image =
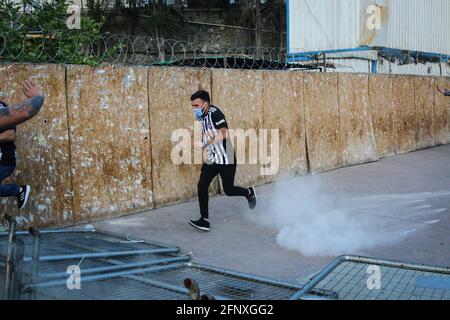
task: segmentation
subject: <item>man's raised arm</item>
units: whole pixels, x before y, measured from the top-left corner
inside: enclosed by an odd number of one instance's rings
[[[6,108],[0,108],[0,128],[4,130],[9,129],[34,117],[40,110],[43,104],[44,100],[44,95],[40,86],[36,84],[30,80],[25,80],[23,84],[22,90],[27,98],[28,99],[18,104],[14,104]]]

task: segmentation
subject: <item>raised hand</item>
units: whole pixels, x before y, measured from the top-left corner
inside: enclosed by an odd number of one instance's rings
[[[22,87],[23,92],[28,99],[22,102],[17,104],[12,104],[9,108],[0,108],[0,128],[4,130],[9,129],[34,117],[40,110],[43,104],[44,100],[44,94],[40,86],[31,81],[32,80],[27,80],[23,82]]]
[[[27,79],[29,80],[25,80],[22,84],[22,88],[23,92],[27,98],[31,98],[35,96],[43,96],[43,92],[41,87],[33,82],[34,81]]]

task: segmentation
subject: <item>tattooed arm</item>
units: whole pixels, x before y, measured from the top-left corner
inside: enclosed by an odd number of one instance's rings
[[[4,108],[0,108],[0,128],[6,130],[4,129],[9,129],[34,117],[40,110],[43,104],[44,100],[44,95],[41,88],[30,80],[26,80],[23,84],[23,91],[25,95],[28,99],[20,103],[12,105],[8,107]]]
[[[436,86],[438,91],[444,95],[445,96],[450,96],[450,90],[447,89],[443,89],[438,86]]]
[[[13,130],[7,130],[7,131],[0,133],[0,143],[13,142],[15,139],[15,131]]]

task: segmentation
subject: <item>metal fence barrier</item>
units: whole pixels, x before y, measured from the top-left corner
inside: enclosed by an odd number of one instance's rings
[[[450,299],[450,268],[423,265],[349,255],[339,256],[303,285],[294,284],[191,262],[191,256],[180,254],[179,247],[124,236],[98,230],[45,230],[15,231],[16,226],[13,217],[8,217],[9,231],[0,235],[0,288],[4,299],[135,299],[251,300],[371,299]],[[67,267],[73,265],[81,267],[80,289],[69,288]],[[375,286],[369,286],[370,270],[378,272],[379,279],[373,277]]]
[[[332,291],[338,294],[339,299],[346,300],[363,300],[370,299],[393,300],[418,300],[422,299],[433,300],[437,299],[450,300],[450,268],[379,259],[350,255],[344,255],[338,257],[316,275],[300,290],[289,299],[293,300],[302,299],[311,291],[319,289]]]
[[[239,273],[235,273],[207,266],[186,262],[182,263],[172,263],[149,268],[135,269],[88,276],[83,276],[82,290],[66,290],[66,280],[54,280],[26,286],[26,289],[35,289],[39,296],[54,299],[162,299],[192,299],[192,292],[187,288],[182,286],[186,279],[191,279],[197,283],[197,287],[210,296],[217,300],[286,300],[302,287],[299,286]],[[323,291],[311,291],[308,297],[333,297],[334,293]]]
[[[24,244],[24,258],[20,259],[23,265],[23,274],[20,285],[14,296],[8,295],[7,299],[145,299],[186,299],[194,297],[183,281],[190,278],[209,296],[219,299],[286,299],[299,290],[300,286],[278,281],[189,262],[190,256],[179,254],[180,249],[174,246],[137,239],[98,230],[44,230],[40,231],[31,229],[30,232],[19,231],[13,236]],[[81,290],[72,290],[67,287],[68,275],[66,268],[70,265],[79,265],[82,269]],[[12,230],[11,227],[8,233],[0,233],[0,258],[7,255],[9,248],[6,241]],[[311,295],[330,297],[332,293],[321,290],[312,290]],[[3,278],[0,271],[0,282],[5,283]],[[10,225],[15,226],[13,221]]]
[[[21,231],[15,232],[15,219],[7,216],[10,231],[0,233],[0,280],[4,299],[16,299],[27,294],[29,299],[38,298],[40,293],[35,289],[48,287],[48,283],[62,281],[65,285],[67,291],[67,267],[73,265],[81,266],[83,271],[83,282],[89,281],[90,277],[123,272],[155,266],[189,261],[191,257],[178,255],[180,248],[159,243],[133,239],[126,237],[96,230],[54,230],[40,231],[32,229],[28,232]],[[51,298],[58,299],[58,295]]]

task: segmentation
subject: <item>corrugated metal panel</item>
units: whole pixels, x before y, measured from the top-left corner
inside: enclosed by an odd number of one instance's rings
[[[289,30],[290,52],[296,52],[332,50],[355,48],[362,46],[378,46],[396,49],[445,54],[450,55],[450,0],[289,0]],[[371,30],[367,28],[367,21],[370,15],[367,11],[369,7],[374,5],[380,8],[381,18],[381,29]]]
[[[389,37],[385,47],[400,49],[425,52],[430,52],[450,54],[450,0],[390,0]]]
[[[359,43],[359,0],[289,0],[289,40],[291,53],[310,51],[331,50],[353,48],[358,47]]]

